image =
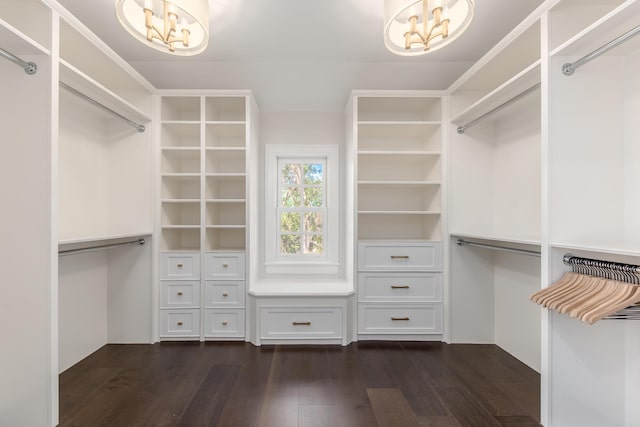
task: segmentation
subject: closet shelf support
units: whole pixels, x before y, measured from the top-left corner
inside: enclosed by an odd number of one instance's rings
[[[482,248],[497,250],[507,252],[520,254],[539,257],[541,256],[541,252],[537,251],[523,249],[511,248],[503,246],[498,245],[478,243],[474,242],[470,242],[463,239],[457,239],[457,245],[462,246],[472,246]]]
[[[37,72],[37,65],[34,63],[25,61],[9,52],[1,48],[0,49],[0,55],[6,59],[18,65],[23,68],[26,74],[32,75]]]
[[[63,256],[75,254],[91,252],[119,247],[131,245],[143,245],[146,243],[145,239],[141,238],[135,240],[124,242],[108,244],[92,246],[90,247],[76,249],[72,249],[60,251],[58,253],[59,256]]]
[[[463,125],[457,127],[457,134],[463,134],[469,128],[493,114],[499,111],[539,88],[541,84],[538,83],[518,94],[501,104],[491,110],[471,121]]]
[[[572,63],[565,63],[562,67],[562,71],[564,75],[571,76],[575,71],[578,68],[628,40],[636,35],[640,34],[640,25],[600,47]]]
[[[111,114],[117,118],[135,128],[139,132],[141,133],[145,132],[145,126],[141,124],[135,122],[106,106],[97,101],[72,87],[62,82],[59,82],[60,87],[98,107]]]

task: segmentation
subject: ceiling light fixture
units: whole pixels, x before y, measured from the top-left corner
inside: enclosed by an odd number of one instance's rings
[[[434,51],[449,44],[463,33],[469,27],[474,15],[474,0],[384,0],[384,38],[386,47],[392,52],[399,55],[410,56],[419,55]]]
[[[189,56],[201,53],[207,47],[209,35],[209,9],[208,0],[173,0],[169,1],[157,0],[116,0],[115,5],[117,17],[125,29],[137,39],[155,49],[177,55]]]

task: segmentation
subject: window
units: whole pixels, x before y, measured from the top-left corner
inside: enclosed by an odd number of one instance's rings
[[[267,145],[266,152],[265,219],[266,223],[265,256],[267,273],[283,273],[300,274],[304,273],[325,274],[337,272],[338,206],[337,146],[317,146]]]

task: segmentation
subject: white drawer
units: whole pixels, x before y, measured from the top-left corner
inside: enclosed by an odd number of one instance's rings
[[[160,337],[200,337],[200,309],[176,309],[174,310],[160,310]]]
[[[242,309],[207,309],[205,312],[205,337],[244,337],[245,333],[245,311]]]
[[[358,307],[358,333],[363,334],[438,334],[442,333],[442,308],[440,304],[404,305],[370,305],[360,304]]]
[[[441,271],[442,262],[441,243],[437,242],[421,243],[411,243],[391,242],[387,243],[379,242],[363,242],[358,244],[358,270],[363,271],[387,270],[388,271]]]
[[[245,295],[245,282],[241,281],[207,281],[205,286],[205,305],[207,308],[218,307],[244,307]]]
[[[363,302],[381,302],[385,301],[396,302],[442,302],[442,277],[441,273],[395,273],[373,272],[371,273],[358,273],[358,301]]]
[[[200,303],[200,282],[196,281],[163,281],[161,284],[161,306],[164,308],[191,307],[199,307]]]
[[[273,307],[262,307],[260,311],[260,333],[262,339],[299,339],[342,338],[342,308],[338,307],[285,307],[281,308]]]
[[[200,253],[161,253],[161,280],[191,280],[200,278]]]
[[[245,276],[245,257],[244,253],[214,253],[205,253],[205,280],[244,280]]]

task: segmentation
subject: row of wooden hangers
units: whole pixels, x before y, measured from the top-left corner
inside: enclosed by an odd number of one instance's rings
[[[533,294],[529,299],[545,307],[581,320],[587,323],[592,324],[627,307],[631,306],[640,302],[640,286],[636,286],[615,280],[571,272],[564,275],[560,280],[552,285]]]

